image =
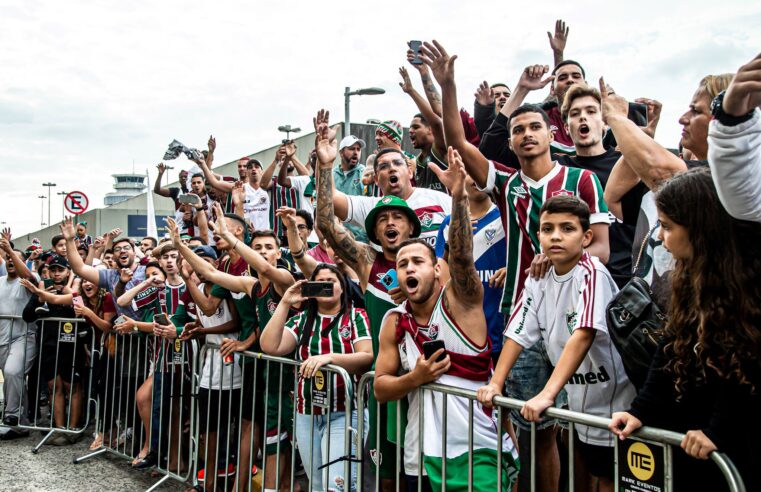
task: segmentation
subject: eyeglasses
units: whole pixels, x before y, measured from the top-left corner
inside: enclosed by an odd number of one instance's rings
[[[132,246],[126,245],[125,246],[119,247],[118,246],[113,248],[114,253],[118,253],[122,251],[128,252],[133,250]]]

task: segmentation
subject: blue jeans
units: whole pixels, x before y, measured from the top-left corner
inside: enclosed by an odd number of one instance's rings
[[[301,459],[310,480],[310,490],[317,490],[342,491],[346,489],[344,475],[346,462],[342,459],[320,470],[321,466],[346,455],[345,448],[346,418],[345,412],[331,412],[329,420],[327,415],[296,414],[295,429],[295,435]],[[351,456],[356,458],[356,443],[357,413],[355,409],[352,413],[351,432]],[[352,462],[351,469],[350,491],[356,491],[356,480],[357,464]],[[363,417],[366,423],[368,417],[363,413]],[[310,470],[310,464],[313,457],[314,461]]]

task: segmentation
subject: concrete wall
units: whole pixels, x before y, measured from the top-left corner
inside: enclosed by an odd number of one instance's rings
[[[132,198],[106,208],[91,209],[78,217],[88,223],[88,233],[94,237],[116,228],[121,228],[126,235],[132,224],[132,239],[141,239],[145,234],[145,217],[147,205],[146,192]],[[14,238],[16,248],[24,249],[30,245],[33,238],[39,238],[44,249],[49,249],[52,237],[60,233],[58,224]],[[351,123],[351,133],[363,139],[368,144],[362,156],[362,162],[377,149],[374,138],[375,125]],[[163,233],[163,217],[174,214],[174,206],[172,200],[153,194],[159,234]],[[309,153],[314,147],[314,132],[294,138],[297,148],[297,157],[303,162],[307,161]],[[265,168],[270,165],[280,144],[278,144],[250,155],[249,157],[258,159]],[[237,177],[237,161],[232,161],[212,168],[215,173]],[[404,132],[404,150],[412,152],[407,128]],[[342,137],[342,124],[337,135],[339,142]],[[183,168],[191,167],[189,163],[181,162]],[[179,187],[178,182],[174,181],[168,186]],[[152,190],[154,183],[148,183],[148,189]]]

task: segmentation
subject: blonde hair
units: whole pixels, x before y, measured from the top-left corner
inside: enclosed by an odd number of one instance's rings
[[[704,76],[699,83],[699,89],[704,89],[712,101],[718,94],[727,89],[735,74],[731,73],[723,73],[725,74],[711,75]]]

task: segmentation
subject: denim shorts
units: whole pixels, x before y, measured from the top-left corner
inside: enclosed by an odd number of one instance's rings
[[[553,369],[543,345],[541,341],[529,348],[523,349],[511,371],[506,383],[507,397],[528,401],[543,390],[552,373]],[[511,419],[520,429],[530,430],[531,424],[522,417],[519,410],[511,410]],[[544,418],[535,424],[537,430],[545,429],[557,424],[557,420],[553,418]],[[556,396],[555,407],[567,407],[567,395],[564,389]]]

